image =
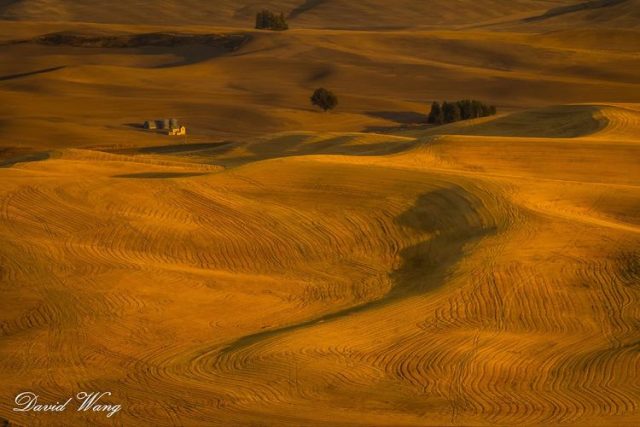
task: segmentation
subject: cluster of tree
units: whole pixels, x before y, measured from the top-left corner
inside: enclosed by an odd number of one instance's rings
[[[276,14],[268,10],[264,10],[257,13],[256,18],[256,29],[265,29],[277,31],[281,31],[286,30],[289,28],[283,13]]]
[[[330,91],[324,88],[317,88],[311,97],[311,104],[321,108],[325,111],[330,110],[336,107],[338,103],[338,99],[336,95]]]
[[[433,102],[430,113],[428,117],[428,123],[433,124],[442,124],[488,116],[495,115],[497,111],[495,106],[485,104],[476,100],[462,100],[455,102],[449,102],[445,101],[441,104],[437,102]]]

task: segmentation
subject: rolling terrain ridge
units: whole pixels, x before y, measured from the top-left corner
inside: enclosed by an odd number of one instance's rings
[[[246,21],[252,21],[255,13],[264,8],[272,9],[286,14],[297,25],[317,27],[326,27],[329,22],[332,26],[356,27],[404,27],[420,25],[456,25],[473,23],[525,13],[543,14],[549,9],[576,5],[578,0],[516,0],[509,2],[494,0],[473,1],[469,0],[460,0],[455,3],[444,0],[431,0],[427,2],[416,2],[409,0],[398,0],[392,4],[379,0],[361,0],[357,2],[342,0],[271,0],[267,1],[249,0],[236,1],[223,0],[213,3],[201,0],[157,0],[151,1],[135,0],[122,4],[114,4],[106,7],[91,0],[13,0],[0,2],[0,16],[6,19],[52,21],[74,21],[112,23],[163,24],[246,25]]]
[[[0,0],[0,54],[9,61],[0,61],[0,331],[0,420],[23,425],[347,426],[546,425],[637,426],[640,422],[640,70],[637,0],[584,2],[569,0],[396,1],[134,1],[99,7],[94,0]],[[43,402],[56,402],[82,391],[110,391],[123,410],[112,418],[90,412],[16,413],[12,409],[17,392],[36,391]],[[475,98],[497,105],[499,115],[438,126],[425,125],[430,102]],[[287,13],[292,30],[280,34],[250,29],[255,11],[265,7]],[[143,121],[177,116],[188,128],[188,136],[175,138],[141,129]],[[336,92],[340,101],[337,110],[321,114],[309,106],[309,95],[320,85]]]
[[[510,137],[511,123],[526,114],[544,118],[550,109],[458,125],[470,135],[476,125],[482,136],[405,137],[402,151],[380,152],[385,135],[344,135],[339,148],[335,136],[288,135],[303,144],[302,154],[289,154],[276,141],[266,159],[240,165],[233,158],[245,150],[240,144],[220,158],[218,167],[201,162],[217,156],[192,150],[170,155],[131,151],[127,155],[65,148],[44,161],[20,163],[2,171],[2,275],[7,306],[0,327],[4,343],[1,369],[6,380],[5,402],[29,371],[44,396],[66,395],[78,387],[113,390],[125,402],[141,402],[122,409],[123,423],[246,424],[268,418],[273,424],[310,425],[334,424],[375,425],[566,423],[599,423],[616,418],[618,426],[638,421],[638,334],[639,298],[638,245],[640,238],[639,169],[622,165],[637,158],[640,141],[634,133],[640,126],[638,105],[575,106],[560,108],[586,130],[583,136],[566,137],[566,120],[555,136],[551,121],[544,136]],[[539,162],[540,155],[562,164],[566,145],[582,150],[581,161],[568,171]],[[488,161],[485,153],[509,137],[510,149]],[[585,127],[584,110],[607,124]],[[48,422],[47,418],[28,417],[30,426]],[[375,154],[361,155],[362,145],[376,148]]]

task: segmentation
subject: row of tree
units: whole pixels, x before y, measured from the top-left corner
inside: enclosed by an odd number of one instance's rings
[[[433,102],[430,113],[428,117],[428,123],[440,125],[440,124],[451,123],[458,121],[490,116],[497,113],[496,107],[492,105],[488,105],[476,100],[460,100],[462,101],[452,102],[445,101],[441,103]]]
[[[490,116],[497,113],[496,107],[492,105],[488,105],[476,100],[462,100],[454,102],[445,101],[441,103],[437,102],[433,102],[430,113],[428,117],[428,123],[439,125],[458,121]],[[256,29],[265,29],[279,31],[287,30],[289,28],[283,13],[277,14],[265,9],[257,13],[256,18]],[[337,96],[330,91],[323,88],[318,88],[311,97],[312,104],[321,108],[325,111],[330,110],[336,107],[338,103]]]
[[[476,100],[460,100],[462,101],[452,102],[445,101],[441,103],[435,102],[432,104],[431,111],[428,117],[428,123],[439,125],[458,121],[490,116],[495,115],[497,111],[496,107]],[[326,111],[334,109],[338,104],[338,97],[332,92],[324,88],[317,88],[310,98],[312,105],[317,106]]]
[[[289,28],[283,13],[276,14],[268,10],[264,10],[257,13],[256,18],[256,29],[265,29],[277,31],[283,31]]]

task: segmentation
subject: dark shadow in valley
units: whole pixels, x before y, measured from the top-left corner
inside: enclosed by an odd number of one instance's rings
[[[215,150],[217,153],[219,150],[230,149],[234,147],[235,143],[231,141],[222,141],[218,142],[186,143],[141,147],[118,149],[102,150],[114,154],[134,155],[139,154],[150,154],[169,155],[173,154],[182,155],[189,155],[196,154],[205,151]]]
[[[201,163],[222,166],[226,168],[238,167],[249,163],[271,159],[312,155],[374,156],[400,153],[414,147],[417,142],[413,140],[401,141],[393,139],[366,143],[358,142],[359,135],[342,135],[331,138],[314,141],[310,135],[300,134],[278,136],[271,140],[249,143],[233,141],[229,141],[194,143],[182,143],[142,147],[107,149],[99,149],[113,154],[130,155],[150,154],[161,155],[177,155],[191,158]],[[240,147],[247,154],[236,156],[223,157],[228,153]],[[130,123],[126,125],[145,132],[158,133],[162,131],[143,129],[139,124]]]
[[[31,76],[36,75],[48,73],[60,70],[66,68],[66,64],[65,66],[50,67],[48,68],[27,72],[7,75],[3,76],[0,76],[0,81],[4,81],[22,78]]]
[[[190,177],[206,175],[209,173],[189,172],[145,172],[143,173],[134,173],[130,174],[114,175],[113,178],[145,179],[158,179],[177,178]]]
[[[325,0],[305,0],[304,3],[292,10],[288,16],[289,19],[294,19],[300,15],[321,5],[327,1]]]
[[[229,344],[221,351],[220,356],[233,352],[275,337],[321,323],[339,319],[369,310],[380,308],[406,298],[427,293],[442,286],[455,266],[469,250],[469,246],[479,241],[483,238],[497,233],[497,224],[493,222],[487,223],[485,218],[494,218],[489,215],[482,215],[482,211],[487,209],[481,200],[461,187],[451,183],[448,186],[420,195],[412,207],[396,218],[396,222],[400,225],[414,230],[418,233],[430,236],[416,245],[405,248],[400,254],[403,261],[401,267],[391,273],[392,287],[387,294],[376,300],[370,301],[299,323],[245,336]]]
[[[270,141],[264,141],[248,145],[247,150],[252,154],[222,160],[212,159],[212,163],[227,167],[236,167],[258,161],[278,158],[295,157],[309,155],[334,155],[357,156],[373,156],[399,153],[415,146],[415,141],[399,142],[395,140],[370,143],[353,144],[359,137],[355,135],[343,135],[318,141],[309,141],[310,137],[306,135],[286,135]]]
[[[440,135],[457,134],[467,134],[475,136],[518,137],[529,138],[533,137],[546,138],[572,138],[588,136],[604,129],[609,125],[609,119],[600,114],[601,107],[592,105],[561,105],[553,107],[512,113],[507,115],[498,116],[470,121],[468,126],[461,128],[455,123],[435,127]]]
[[[125,123],[125,126],[136,129],[143,130],[147,130],[149,129],[145,129],[144,124],[140,123]]]
[[[231,148],[234,143],[229,141],[223,141],[221,142],[195,143],[178,144],[162,146],[143,147],[138,149],[138,153],[151,154],[177,154],[196,153],[202,151],[216,150],[222,148],[228,147]]]
[[[336,70],[335,66],[329,65],[324,65],[313,71],[307,80],[308,83],[313,83],[328,79],[328,78],[334,74]]]
[[[409,131],[421,130],[425,130],[435,127],[432,125],[428,125],[425,124],[421,125],[409,125],[387,126],[368,126],[362,129],[362,132],[367,133],[392,134],[397,134],[398,132]]]
[[[588,10],[599,9],[613,6],[629,1],[627,0],[588,0],[590,1],[581,2],[577,4],[553,8],[541,15],[530,17],[523,20],[525,22],[531,22],[540,21],[572,13]]]
[[[361,131],[369,133],[374,133],[391,134],[408,130],[423,130],[433,126],[427,124],[428,115],[422,113],[409,111],[371,111],[366,113],[369,116],[394,122],[398,125],[384,126],[367,126]]]
[[[372,111],[366,113],[368,116],[387,120],[402,124],[408,125],[413,124],[427,124],[428,115],[422,113],[409,111]]]
[[[0,159],[0,168],[6,168],[11,167],[19,163],[26,163],[33,162],[42,161],[46,160],[50,158],[50,152],[33,152],[31,153],[27,153],[13,157],[5,159]]]
[[[152,55],[171,55],[179,59],[153,66],[153,68],[167,68],[195,64],[238,51],[251,40],[251,36],[245,33],[227,34],[207,34],[168,32],[162,32],[131,34],[89,33],[65,31],[41,35],[33,39],[20,41],[55,47],[67,47],[91,49],[99,48],[103,49],[131,51],[135,54]]]

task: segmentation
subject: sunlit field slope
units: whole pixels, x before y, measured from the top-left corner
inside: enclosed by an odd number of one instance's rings
[[[0,49],[0,94],[0,422],[31,426],[337,426],[547,425],[638,426],[640,422],[640,82],[635,1],[593,2],[575,9],[576,1],[474,1],[459,15],[447,1],[431,16],[424,2],[339,1],[270,2],[291,15],[292,30],[279,34],[250,29],[257,2],[130,2],[105,9],[90,1],[0,1]],[[17,392],[36,391],[44,402],[58,402],[80,391],[109,391],[123,409],[111,418],[95,412],[17,413],[12,410]],[[497,116],[432,127],[424,122],[432,100],[477,98],[498,106]],[[176,117],[188,126],[188,136],[176,138],[142,129],[143,120]],[[340,102],[337,110],[321,114],[309,106],[310,93],[321,85],[336,91]]]
[[[207,0],[132,0],[105,5],[92,0],[0,0],[0,16],[6,19],[20,20],[63,21],[113,23],[190,25],[190,24],[246,26],[246,22],[253,20],[255,12],[265,8],[284,13],[295,25],[307,27],[338,27],[359,28],[366,27],[389,28],[403,28],[417,26],[470,25],[498,19],[515,19],[523,16],[540,15],[553,8],[571,6],[582,3],[578,0],[513,0],[508,2],[499,0],[458,0],[454,2],[443,0],[416,1],[410,0],[397,0],[390,2],[383,0],[361,0],[357,1],[341,0],[218,0],[214,2]]]
[[[634,102],[640,98],[639,55],[640,32],[633,30],[594,30],[594,40],[581,33],[504,33],[486,29],[422,31],[388,31],[291,30],[282,34],[225,28],[174,28],[76,24],[17,23],[5,21],[0,28],[0,54],[17,60],[0,62],[0,94],[4,101],[0,106],[3,145],[58,147],[100,145],[150,145],[166,143],[166,138],[142,133],[139,127],[146,119],[178,116],[190,129],[193,138],[218,139],[285,131],[377,131],[424,123],[431,100],[475,98],[496,104],[501,112],[552,104],[608,102]],[[228,44],[113,47],[81,47],[84,40],[158,33],[188,39],[193,34],[209,34],[232,41]],[[313,90],[324,85],[339,94],[340,107],[329,115],[317,114],[308,101]],[[597,37],[621,37],[626,43],[608,44]]]
[[[123,423],[240,425],[263,422],[272,425],[416,425],[545,423],[635,425],[638,421],[638,322],[640,218],[638,105],[562,107],[586,133],[567,138],[565,129],[551,122],[539,136],[540,123],[532,122],[531,137],[514,136],[510,123],[523,116],[509,116],[463,128],[465,136],[407,137],[350,133],[286,133],[256,142],[162,147],[104,152],[80,149],[60,149],[44,160],[19,163],[2,170],[2,336],[3,403],[25,386],[40,390],[44,396],[65,396],[80,387],[112,391],[126,405],[119,418]],[[46,425],[53,417],[15,417],[4,403],[4,415],[31,425]],[[602,126],[597,130],[580,123],[586,108]],[[88,414],[79,419],[89,424],[108,425],[107,420]],[[78,422],[77,413],[59,414],[55,420]],[[550,111],[527,112],[536,118]]]

